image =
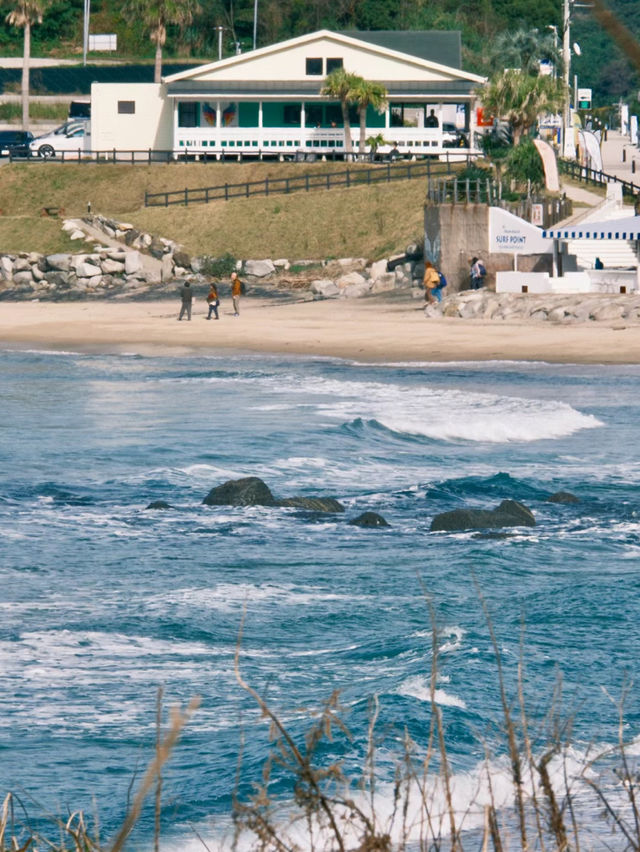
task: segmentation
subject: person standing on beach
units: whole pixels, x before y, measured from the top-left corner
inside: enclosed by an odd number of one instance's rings
[[[434,296],[434,291],[440,284],[440,278],[438,272],[430,261],[426,261],[425,266],[425,271],[423,281],[425,292],[425,299],[428,304],[435,304],[437,300]]]
[[[218,292],[215,283],[212,282],[207,297],[207,302],[209,306],[209,311],[206,319],[210,321],[212,313],[216,314],[214,319],[219,320],[218,310],[219,302]]]
[[[191,322],[191,315],[193,295],[189,282],[185,282],[180,290],[181,302],[181,308],[178,320],[181,321],[185,313],[187,314],[187,319]]]
[[[237,273],[235,271],[231,273],[231,292],[235,317],[239,317],[239,309],[240,297],[242,293],[242,283],[238,277]]]

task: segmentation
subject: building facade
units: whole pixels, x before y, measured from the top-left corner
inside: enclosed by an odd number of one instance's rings
[[[366,137],[382,137],[380,152],[396,148],[401,155],[442,156],[453,152],[464,155],[475,150],[475,90],[485,79],[460,69],[460,35],[456,32],[407,32],[335,33],[323,30],[165,77],[160,85],[148,84],[148,104],[143,85],[132,87],[130,98],[125,84],[95,84],[92,90],[93,139],[96,150],[129,147],[136,140],[140,150],[157,147],[158,141],[168,146],[175,155],[254,156],[280,156],[308,158],[319,155],[344,156],[345,132],[340,104],[320,94],[326,76],[337,67],[386,86],[389,101],[380,113],[368,106],[366,117]],[[353,150],[358,151],[359,119],[353,107],[350,115]]]

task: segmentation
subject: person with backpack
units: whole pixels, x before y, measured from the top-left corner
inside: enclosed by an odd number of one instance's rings
[[[486,269],[481,259],[477,257],[473,257],[471,261],[470,280],[470,287],[474,290],[480,289],[484,286],[484,282],[486,275]]]
[[[215,315],[215,319],[219,320],[218,308],[220,303],[216,284],[212,281],[207,297],[207,301],[209,308],[208,315],[205,319],[210,320],[213,312]]]
[[[425,292],[425,299],[428,304],[434,304],[440,300],[439,294],[435,295],[435,290],[440,286],[440,277],[438,272],[430,261],[426,261],[425,266],[425,271],[423,281]]]

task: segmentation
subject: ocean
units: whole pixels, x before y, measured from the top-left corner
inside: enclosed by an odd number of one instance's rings
[[[618,702],[626,689],[624,733],[634,760],[639,751],[640,719],[637,695],[640,583],[639,366],[584,366],[537,363],[365,363],[230,353],[172,357],[5,350],[2,354],[0,533],[0,799],[11,790],[25,809],[15,816],[46,832],[50,817],[82,810],[107,842],[121,825],[130,798],[155,750],[157,689],[162,686],[165,709],[202,697],[164,772],[161,841],[164,850],[219,849],[228,841],[233,796],[249,796],[270,752],[269,732],[254,699],[240,687],[233,668],[237,649],[242,676],[267,702],[301,743],[311,716],[337,689],[351,740],[338,733],[321,747],[320,760],[342,759],[346,774],[363,771],[372,699],[378,705],[376,778],[379,813],[390,812],[395,765],[406,733],[424,751],[432,719],[431,688],[445,726],[449,760],[463,831],[478,827],[478,814],[464,812],[489,762],[499,775],[506,762],[496,662],[487,616],[496,635],[509,700],[517,708],[518,663],[524,663],[523,690],[538,739],[550,707],[571,724],[570,749],[575,765],[618,741]],[[331,495],[345,504],[345,514],[323,515],[293,509],[210,507],[201,503],[211,487],[243,476],[260,476],[277,497]],[[538,525],[493,533],[429,531],[435,514],[459,507],[492,508],[507,497],[531,508]],[[134,832],[134,849],[152,848],[154,809],[149,801]],[[391,527],[365,530],[347,522],[366,509],[382,514]],[[285,804],[294,794],[285,772],[276,765],[270,791]],[[576,504],[550,503],[547,498],[561,489],[579,497]],[[437,682],[431,685],[434,623],[438,656]],[[171,504],[164,512],[145,509],[155,499]]]

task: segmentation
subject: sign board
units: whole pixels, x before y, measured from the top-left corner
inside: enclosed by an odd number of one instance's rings
[[[489,249],[490,253],[529,254],[540,254],[553,253],[553,240],[543,238],[541,229],[501,208],[491,207],[489,214]]]
[[[578,88],[577,93],[578,104],[577,105],[579,109],[590,109],[592,102],[592,88]]]
[[[544,225],[543,214],[544,208],[542,204],[533,203],[532,206],[532,224],[538,226],[542,227]]]
[[[91,51],[117,51],[117,34],[90,34],[88,48]]]

